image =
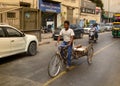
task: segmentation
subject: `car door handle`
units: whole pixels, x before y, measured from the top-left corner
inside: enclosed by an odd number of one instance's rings
[[[14,40],[11,40],[11,42],[14,42]]]

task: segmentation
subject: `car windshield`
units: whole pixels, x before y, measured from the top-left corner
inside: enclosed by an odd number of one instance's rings
[[[120,28],[120,25],[114,25],[115,28]]]
[[[92,28],[92,25],[89,25],[85,28]]]
[[[72,29],[76,29],[77,27],[77,25],[75,24],[71,24],[70,27]]]

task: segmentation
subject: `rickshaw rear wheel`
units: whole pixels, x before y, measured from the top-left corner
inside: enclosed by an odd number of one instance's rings
[[[88,49],[87,57],[87,61],[90,66],[92,63],[92,59],[94,52],[94,51],[93,47],[92,47]]]

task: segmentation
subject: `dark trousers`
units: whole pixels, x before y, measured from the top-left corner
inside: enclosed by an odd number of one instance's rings
[[[98,39],[98,32],[95,32],[95,38]]]

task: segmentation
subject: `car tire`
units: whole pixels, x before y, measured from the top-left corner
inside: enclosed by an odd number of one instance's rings
[[[36,42],[31,42],[29,45],[27,54],[30,56],[32,56],[36,55],[37,51],[37,46]]]

